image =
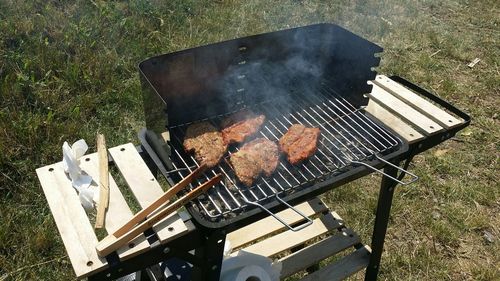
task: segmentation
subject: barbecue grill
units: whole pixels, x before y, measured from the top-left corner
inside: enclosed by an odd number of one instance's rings
[[[249,188],[238,182],[227,159],[239,149],[239,145],[231,145],[225,158],[190,185],[187,192],[220,172],[224,177],[223,181],[186,206],[191,216],[183,218],[176,214],[145,231],[129,244],[103,258],[96,256],[97,239],[71,185],[58,163],[37,169],[38,175],[78,278],[87,277],[91,280],[110,280],[175,257],[192,264],[196,280],[219,280],[224,244],[227,235],[233,239],[246,235],[236,244],[257,246],[295,237],[291,243],[284,245],[275,254],[281,253],[332,231],[332,236],[306,247],[308,262],[295,253],[282,258],[284,267],[283,278],[308,267],[345,248],[353,246],[357,250],[338,261],[307,276],[304,280],[334,276],[341,278],[366,267],[366,280],[376,280],[395,186],[413,183],[418,177],[406,171],[413,156],[450,138],[471,122],[469,116],[431,93],[397,76],[375,75],[382,48],[334,24],[319,24],[246,37],[150,58],[139,64],[147,128],[140,131],[141,146],[134,150],[132,143],[109,149],[114,162],[142,207],[146,207],[163,193],[154,176],[159,171],[173,186],[200,166],[193,156],[185,152],[182,144],[189,124],[205,121],[217,127],[226,116],[244,110],[266,115],[266,120],[255,137],[263,137],[276,142],[294,123],[320,128],[321,134],[316,153],[301,164],[291,165],[283,156],[276,170],[270,177],[261,177]],[[382,173],[382,178],[370,248],[362,244],[354,232],[345,227],[340,217],[327,209],[315,196],[373,172]],[[132,214],[116,184],[111,180],[112,196],[108,216],[112,223],[105,226],[109,234],[115,232],[118,224],[128,221]],[[95,156],[88,155],[82,165],[86,173],[96,174]],[[284,225],[276,224],[264,233],[248,236],[247,231],[274,223],[269,214]],[[301,239],[311,223],[314,235]],[[286,227],[290,230],[257,241]],[[316,232],[318,224],[325,227],[325,232]],[[342,267],[347,261],[351,261],[349,270]],[[329,252],[318,255],[318,248]],[[307,217],[320,214],[313,220]]]
[[[367,81],[375,78],[376,73],[373,69],[381,61],[376,55],[383,49],[339,27],[329,24],[320,24],[233,40],[148,59],[139,65],[144,88],[144,96],[148,131],[145,135],[145,142],[154,149],[153,153],[161,159],[163,172],[172,183],[177,182],[199,166],[193,156],[185,152],[182,145],[187,126],[203,119],[218,127],[224,117],[240,110],[247,109],[267,117],[259,136],[276,142],[292,124],[298,123],[322,129],[316,154],[300,165],[292,165],[282,159],[274,175],[268,178],[262,177],[251,187],[244,186],[236,180],[234,172],[226,159],[206,173],[201,183],[217,173],[222,173],[226,180],[213,188],[187,208],[203,227],[233,230],[251,222],[266,214],[271,214],[281,221],[274,213],[281,208],[291,208],[290,203],[300,202],[373,171],[381,172],[375,167],[387,165],[408,150],[408,145],[392,131],[366,115],[362,108],[368,101],[364,95],[372,91]],[[167,144],[162,146],[159,135],[169,133]],[[238,150],[237,144],[229,147],[229,156]],[[304,224],[298,227],[286,226],[291,229],[298,230],[308,225]],[[417,179],[413,174],[411,182]]]

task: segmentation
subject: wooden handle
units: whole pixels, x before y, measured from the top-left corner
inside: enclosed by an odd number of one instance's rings
[[[132,217],[131,220],[115,231],[112,235],[118,238],[126,233],[131,229],[137,224],[143,221],[149,215],[163,204],[169,201],[176,194],[183,189],[196,178],[200,176],[206,169],[206,165],[201,165],[178,183],[171,188],[167,191],[155,201]]]
[[[208,190],[208,189],[222,180],[222,174],[217,174],[217,175],[201,185],[192,190],[188,193],[149,218],[119,237],[113,235],[109,235],[96,245],[96,251],[99,256],[103,257],[115,251],[134,238],[167,216]]]
[[[106,145],[104,135],[98,133],[97,138],[97,147],[99,163],[99,185],[100,189],[99,198],[99,203],[97,207],[97,212],[95,226],[96,229],[102,228],[104,226],[105,214],[107,208],[109,204],[109,183],[108,162],[108,158]]]

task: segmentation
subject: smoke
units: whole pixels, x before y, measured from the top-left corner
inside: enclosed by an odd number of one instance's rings
[[[241,53],[234,64],[228,67],[221,78],[217,88],[228,111],[235,111],[242,107],[248,107],[267,102],[279,103],[280,107],[287,109],[291,109],[294,103],[294,99],[291,93],[309,91],[315,88],[324,73],[325,63],[320,48],[322,41],[321,36],[308,36],[303,32],[296,32],[292,33],[288,31],[288,36],[279,35],[275,38],[267,36],[269,41],[263,41],[256,47],[246,47],[240,48]]]

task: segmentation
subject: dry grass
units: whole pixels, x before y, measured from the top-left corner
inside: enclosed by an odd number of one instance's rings
[[[97,130],[106,134],[109,145],[137,142],[136,131],[143,126],[142,107],[136,64],[146,57],[236,37],[319,22],[335,22],[383,46],[386,50],[380,69],[381,73],[401,75],[436,93],[473,115],[473,124],[455,138],[417,157],[411,169],[422,177],[416,185],[397,189],[380,274],[382,280],[499,280],[500,194],[499,155],[500,41],[498,1],[344,1],[325,3],[321,1],[180,1],[29,1],[24,2],[1,0],[0,8],[0,280],[72,280],[74,275],[34,172],[35,168],[61,160],[60,148],[64,140],[73,141],[83,137],[92,144]],[[374,176],[324,195],[326,199],[367,242],[370,238],[379,177]],[[473,69],[466,65],[476,57],[482,60]],[[483,236],[489,232],[495,240],[488,242]]]

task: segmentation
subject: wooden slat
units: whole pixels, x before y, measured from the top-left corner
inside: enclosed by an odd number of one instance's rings
[[[98,257],[95,248],[97,241],[96,235],[73,187],[70,180],[65,174],[61,162],[37,169],[36,172],[60,234],[77,278],[80,279],[85,277],[92,273],[99,271],[107,267],[105,259]]]
[[[323,260],[360,242],[359,236],[350,229],[345,230],[307,247],[291,254],[281,259],[282,269],[280,274],[280,278],[285,278]]]
[[[328,265],[304,277],[300,281],[341,280],[342,280],[350,276],[360,270],[367,267],[371,251],[368,246],[363,246],[365,247],[359,249],[336,262]]]
[[[319,218],[315,219],[311,225],[301,230],[294,232],[290,230],[281,233],[245,248],[243,250],[249,252],[269,257],[270,257],[287,250],[295,246],[300,245],[311,239],[319,236],[339,227],[343,224],[339,216],[334,212],[330,213]]]
[[[106,147],[105,138],[103,134],[97,134],[97,147],[99,162],[99,177],[97,181],[99,188],[99,202],[97,206],[97,211],[95,224],[95,228],[99,229],[103,227],[104,223],[106,209],[108,208],[109,202],[109,183],[108,152]]]
[[[111,148],[109,150],[114,162],[122,174],[124,178],[141,207],[144,208],[148,206],[157,199],[164,193],[161,187],[132,143],[126,144]],[[188,230],[183,221],[176,212],[153,226],[154,231],[156,232],[161,243],[167,242],[187,232]]]
[[[417,129],[427,135],[434,134],[444,129],[441,126],[418,111],[380,87],[372,83],[373,87],[372,91],[369,95],[370,98],[373,99],[400,118],[404,120],[409,123],[413,124]]]
[[[105,220],[105,227],[108,233],[112,233],[132,218],[133,215],[130,209],[116,183],[112,175],[109,175],[109,204]],[[125,260],[145,251],[149,249],[149,244],[143,234],[141,234],[130,242],[127,247],[123,247],[117,251],[118,254],[121,260]],[[96,152],[82,157],[80,165],[83,171],[89,175],[94,179],[92,184],[96,184],[95,180],[98,179],[99,171],[97,163],[98,163],[98,157]]]
[[[456,126],[461,124],[462,122],[437,106],[398,83],[394,81],[383,75],[378,75],[373,82],[384,89],[405,102],[423,114],[439,124],[443,127],[448,129]]]
[[[393,130],[410,143],[415,142],[424,138],[424,136],[418,132],[409,125],[387,110],[379,104],[374,100],[370,99],[368,106],[364,109],[379,120]]]
[[[265,236],[285,228],[285,226],[274,218],[272,217],[267,217],[263,219],[228,234],[226,239],[230,241],[232,247],[235,248],[245,245]],[[327,208],[320,199],[316,198],[300,204],[295,207],[305,215],[309,217],[327,210]],[[291,209],[286,209],[276,214],[288,224],[294,224],[303,220],[303,217],[299,215]]]

